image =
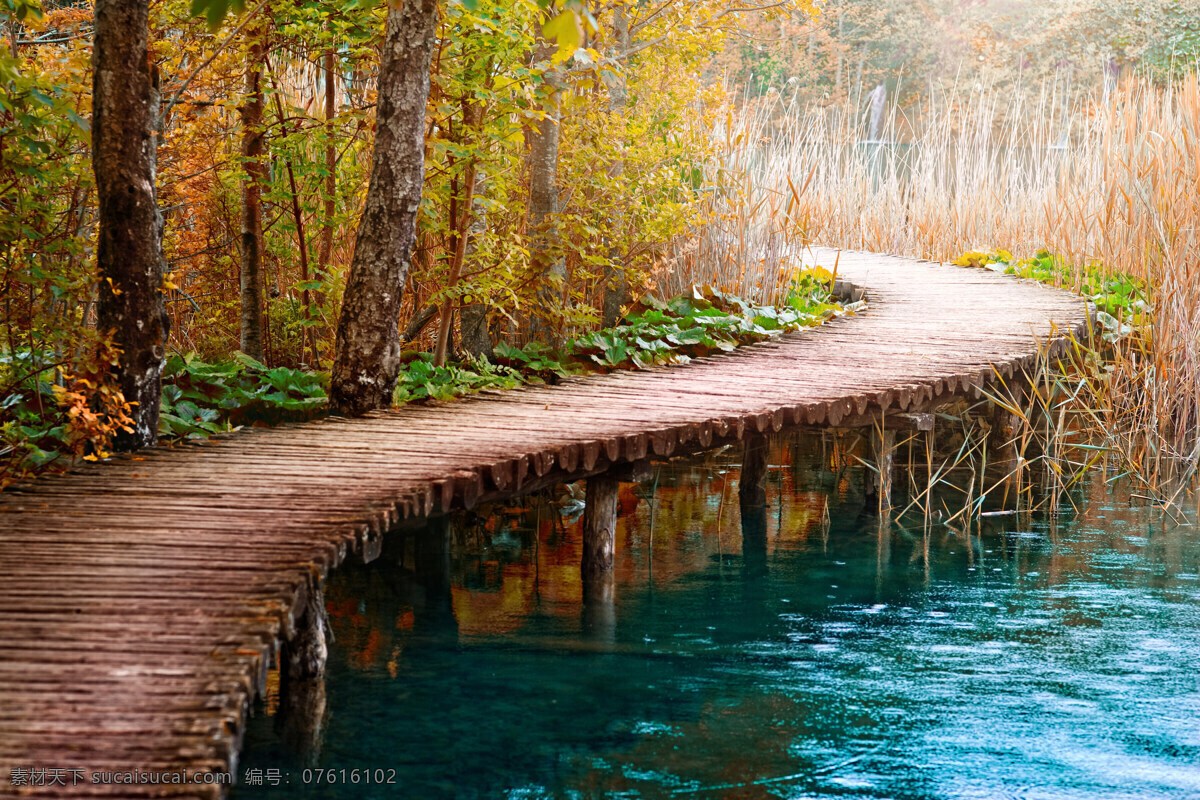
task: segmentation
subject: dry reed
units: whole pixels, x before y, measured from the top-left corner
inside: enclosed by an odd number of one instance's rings
[[[858,108],[806,108],[777,96],[730,113],[717,136],[723,147],[709,169],[711,225],[677,252],[661,285],[669,293],[697,284],[713,284],[761,302],[777,301],[803,248],[811,244],[948,260],[967,250],[1006,249],[1021,256],[1046,247],[1071,266],[1062,279],[1067,288],[1079,288],[1085,270],[1130,274],[1147,282],[1150,326],[1104,349],[1103,358],[1090,348],[1076,350],[1062,396],[1053,413],[1081,415],[1160,497],[1177,494],[1195,474],[1200,457],[1200,111],[1200,82],[1194,73],[1165,88],[1140,79],[1127,80],[1086,104],[1068,108],[1052,89],[1013,93],[1004,107],[987,88],[972,88],[958,101],[928,99],[915,124],[893,108],[882,141],[863,141],[865,124]]]

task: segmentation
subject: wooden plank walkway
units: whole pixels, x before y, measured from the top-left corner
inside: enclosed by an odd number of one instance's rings
[[[1087,308],[1070,294],[984,271],[867,254],[841,253],[838,274],[866,291],[870,310],[814,329],[679,367],[575,379],[556,387],[530,388],[375,414],[367,418],[243,431],[202,444],[149,451],[0,493],[0,796],[217,797],[222,789],[211,785],[93,785],[87,776],[95,770],[233,770],[245,717],[281,637],[287,636],[311,575],[334,567],[351,551],[373,558],[383,533],[396,521],[518,493],[557,480],[597,472],[615,464],[700,449],[737,439],[745,429],[768,431],[791,425],[845,425],[881,411],[928,408],[1032,362],[1039,340],[1086,328]],[[12,786],[10,770],[57,769],[66,786]],[[819,262],[832,267],[835,254],[822,250]]]

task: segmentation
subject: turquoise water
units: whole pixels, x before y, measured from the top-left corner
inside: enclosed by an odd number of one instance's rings
[[[579,577],[578,501],[567,496],[454,524],[449,559],[438,558],[437,530],[406,538],[370,566],[347,567],[333,576],[326,595],[335,634],[320,723],[298,736],[272,698],[255,710],[239,771],[271,785],[238,787],[234,798],[289,797],[539,798],[543,797],[1200,798],[1200,532],[1110,494],[1099,479],[1076,498],[1083,511],[1049,517],[993,516],[974,527],[880,525],[862,497],[860,474],[822,472],[818,452],[774,452],[766,509],[738,509],[735,454],[663,466],[655,483],[622,488],[617,564],[611,594],[585,603]]]

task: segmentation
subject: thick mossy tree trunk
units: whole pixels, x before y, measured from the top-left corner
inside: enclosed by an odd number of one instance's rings
[[[252,30],[247,33],[251,43],[248,47],[245,80],[245,97],[240,108],[242,135],[241,149],[244,162],[244,173],[242,184],[241,257],[240,280],[241,313],[240,318],[240,350],[260,362],[263,358],[262,259],[263,246],[262,189],[266,182],[266,169],[264,161],[264,104],[262,67],[264,49],[260,31]]]
[[[338,325],[329,403],[337,413],[356,416],[389,404],[400,365],[399,315],[401,298],[409,266],[423,184],[425,112],[430,83],[429,72],[437,18],[437,0],[408,0],[389,6],[378,91],[376,131],[372,170],[364,211],[361,218]]]
[[[148,0],[96,0],[93,59],[93,162],[98,198],[97,264],[99,277],[98,328],[110,334],[122,353],[115,375],[126,400],[132,404],[133,432],[119,434],[114,443],[116,449],[130,450],[156,443],[166,338],[169,326],[162,290],[164,264],[161,247],[162,221],[156,198],[156,135],[159,101],[156,73],[148,53]]]

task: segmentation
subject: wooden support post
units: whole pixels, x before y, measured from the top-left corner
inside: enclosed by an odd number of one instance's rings
[[[601,474],[587,479],[585,505],[583,520],[583,551],[581,567],[585,582],[593,577],[610,573],[613,567],[615,546],[615,527],[617,515],[619,482],[616,478],[606,474]]]
[[[315,766],[319,761],[326,704],[326,688],[324,680],[290,680],[282,684],[279,707],[276,717],[276,728],[286,746],[297,755],[304,766]]]
[[[582,623],[585,632],[589,637],[610,642],[615,634],[614,578],[612,574],[615,550],[615,528],[618,511],[618,495],[620,480],[614,475],[610,473],[587,478],[583,530],[584,537],[581,570],[583,585]]]
[[[308,580],[302,609],[297,617],[292,638],[284,642],[280,657],[280,711],[277,718],[284,742],[300,756],[304,764],[315,764],[319,756],[326,702],[324,676],[328,652],[326,635],[328,624],[323,595],[318,576],[312,575]]]
[[[425,600],[422,615],[425,621],[435,625],[454,619],[453,610],[451,567],[451,535],[452,523],[450,515],[433,519],[424,531],[418,533],[414,542],[414,571],[418,582],[424,588]]]
[[[767,439],[764,435],[747,433],[744,440],[743,462],[739,482],[739,499],[742,505],[765,503],[765,491],[763,483],[767,472],[769,451]]]
[[[615,639],[616,622],[615,607],[615,582],[611,572],[585,576],[583,582],[583,602],[581,612],[581,626],[586,637],[594,641],[611,642]]]
[[[883,596],[887,573],[890,566],[890,558],[892,526],[889,518],[881,516],[878,522],[877,535],[876,596]]]
[[[767,509],[765,503],[740,501],[739,505],[741,522],[743,571],[747,578],[757,578],[767,574]]]
[[[321,680],[324,676],[327,654],[326,636],[327,623],[323,595],[317,576],[311,576],[308,581],[302,611],[297,617],[294,636],[284,644],[281,662],[281,677],[284,682],[296,681]]]
[[[871,444],[874,462],[877,469],[876,484],[879,513],[883,514],[892,508],[892,490],[894,467],[895,439],[895,430],[885,428],[884,425],[876,425],[871,427]]]
[[[998,462],[1007,465],[1015,465],[1020,457],[1024,456],[1022,441],[1032,410],[1029,403],[1030,389],[1028,385],[1013,378],[997,395],[1004,403],[992,403],[991,428],[988,445],[989,452],[995,455]],[[1018,409],[1020,413],[1010,409]]]

